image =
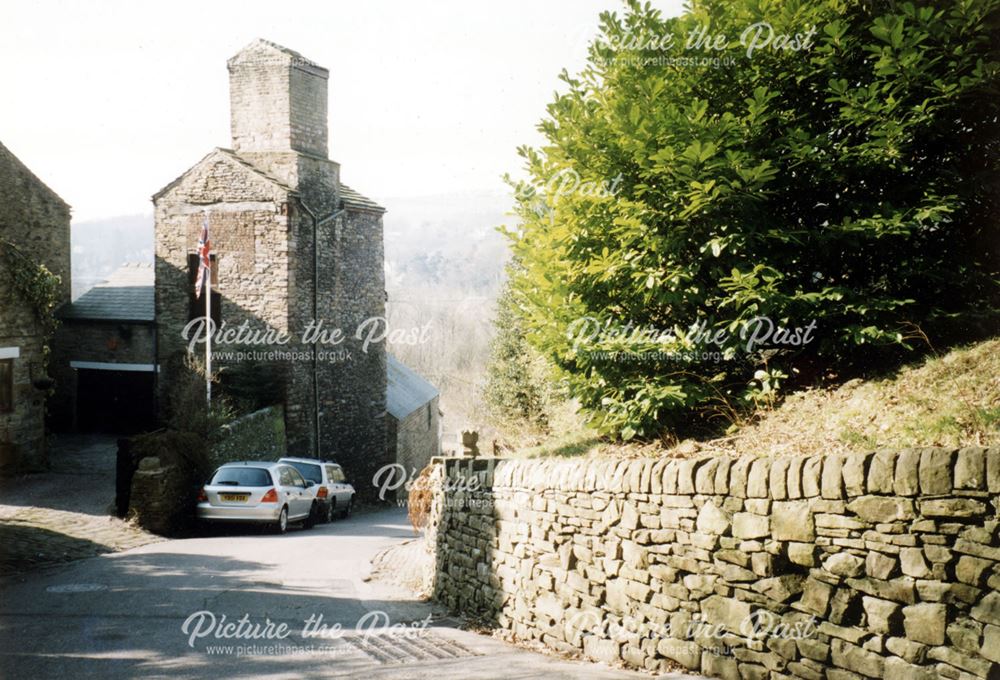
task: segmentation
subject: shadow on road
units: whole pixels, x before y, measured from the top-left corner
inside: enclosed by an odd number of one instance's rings
[[[145,554],[132,551],[89,562],[35,584],[32,593],[18,592],[29,584],[6,589],[0,614],[0,677],[79,677],[130,678],[146,676],[152,671],[176,677],[261,677],[289,671],[289,661],[295,659],[295,677],[331,677],[331,664],[355,668],[398,658],[445,658],[432,652],[439,644],[425,638],[422,642],[397,642],[394,637],[417,618],[413,614],[429,615],[430,607],[418,601],[364,599],[349,580],[331,571],[289,578],[269,563],[216,555],[163,552]],[[226,628],[245,619],[246,636],[226,635]],[[266,635],[261,632],[267,627],[287,626],[287,635]],[[260,546],[264,554],[280,546],[281,536]],[[312,635],[305,634],[307,623],[312,622]]]
[[[48,454],[50,469],[46,472],[23,474],[0,478],[0,504],[8,506],[46,508],[100,516],[108,515],[115,497],[115,485],[116,435],[59,435],[54,438]]]
[[[28,572],[38,567],[62,563],[112,552],[112,548],[90,540],[61,533],[46,528],[11,520],[0,522],[0,568],[3,574],[0,578],[0,584],[14,572]]]

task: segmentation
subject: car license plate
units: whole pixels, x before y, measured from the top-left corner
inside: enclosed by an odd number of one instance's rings
[[[230,494],[224,493],[220,495],[221,500],[225,501],[238,502],[245,502],[248,498],[248,494]]]

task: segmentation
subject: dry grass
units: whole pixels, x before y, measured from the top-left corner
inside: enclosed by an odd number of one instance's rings
[[[865,381],[854,380],[829,390],[809,390],[792,394],[779,407],[763,412],[729,436],[698,442],[689,439],[667,449],[658,444],[615,444],[598,439],[591,431],[579,430],[518,453],[526,457],[557,456],[661,456],[684,457],[696,454],[823,455],[865,452],[880,448],[932,446],[1000,446],[1000,337],[947,353],[904,368],[890,377]]]

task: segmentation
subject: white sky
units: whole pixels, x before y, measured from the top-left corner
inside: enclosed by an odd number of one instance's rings
[[[563,66],[574,72],[584,64],[586,41],[595,34],[600,10],[621,8],[615,0],[408,2],[404,0],[288,2],[281,1],[85,2],[5,2],[0,12],[0,141],[73,206],[75,221],[151,211],[150,196],[217,146],[230,146],[227,59],[258,36],[282,44],[330,69],[331,157],[341,163],[344,182],[373,197],[414,196],[460,191],[505,190],[499,175],[520,169],[516,146],[541,141],[535,127],[559,83],[556,76]],[[653,3],[669,14],[680,13],[681,0],[659,0]]]

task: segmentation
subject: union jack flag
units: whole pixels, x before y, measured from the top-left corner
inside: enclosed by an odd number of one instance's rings
[[[206,275],[210,275],[210,244],[208,224],[208,216],[206,212],[204,217],[202,232],[198,244],[198,254],[200,263],[195,284],[196,299],[200,298],[205,282]]]

